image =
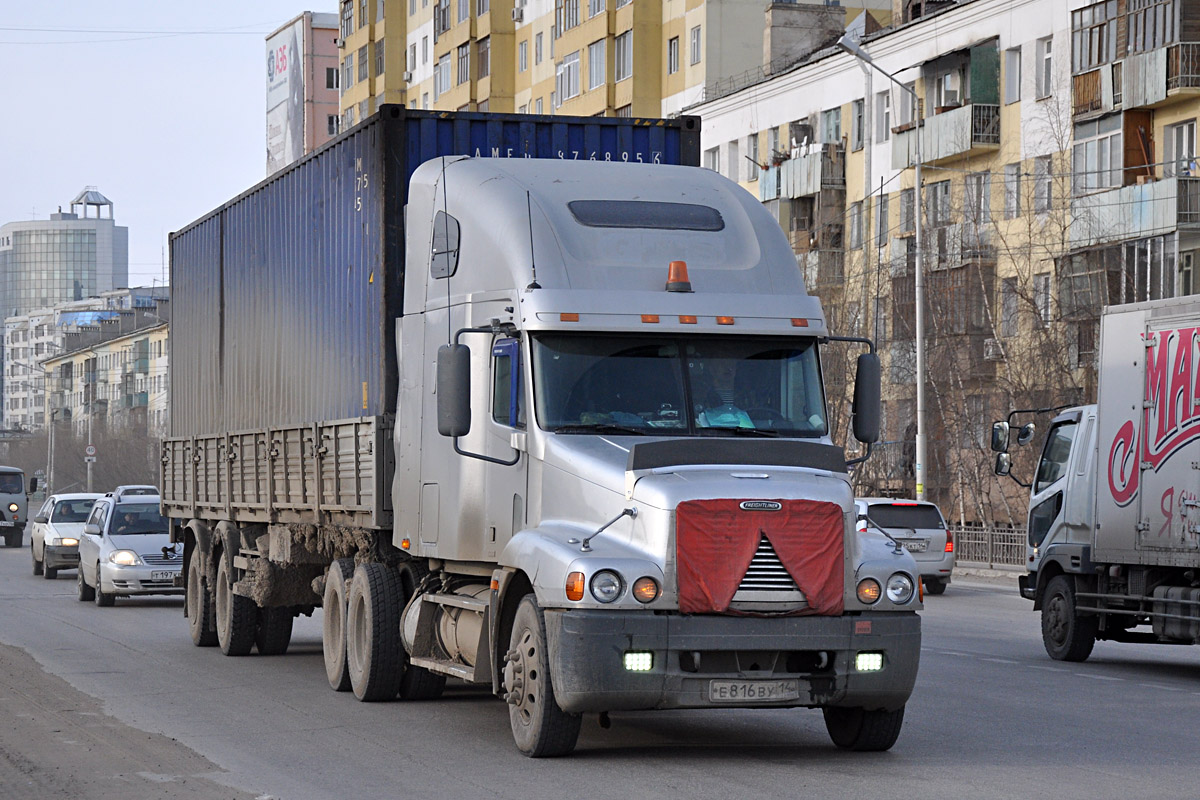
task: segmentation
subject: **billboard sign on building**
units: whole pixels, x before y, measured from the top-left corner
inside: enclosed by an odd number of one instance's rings
[[[266,75],[267,83],[267,174],[273,173],[304,155],[305,108],[304,63],[304,16],[267,39]]]

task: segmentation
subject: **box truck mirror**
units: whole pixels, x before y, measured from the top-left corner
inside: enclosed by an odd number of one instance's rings
[[[29,493],[33,493],[37,491],[38,483],[37,477],[32,477],[29,482]]]
[[[464,344],[448,344],[439,347],[436,368],[437,422],[439,435],[450,437],[458,437],[468,435],[471,425],[470,388],[470,349]]]
[[[1036,431],[1036,427],[1034,423],[1030,422],[1023,426],[1018,433],[1017,442],[1019,446],[1023,446],[1029,444],[1032,440]]]
[[[447,278],[455,274],[457,266],[459,253],[460,228],[459,223],[455,218],[442,211],[438,211],[435,216],[433,228],[433,237],[431,263],[431,277],[436,278]]]
[[[1007,452],[1009,439],[1009,424],[1005,421],[998,421],[993,423],[992,429],[990,446],[993,451],[999,453]]]
[[[1011,468],[1011,456],[1007,453],[997,453],[994,469],[995,474],[999,476],[1009,476]]]
[[[853,434],[858,441],[869,444],[877,442],[879,437],[880,419],[881,377],[880,360],[874,352],[859,354],[857,361],[853,410]]]

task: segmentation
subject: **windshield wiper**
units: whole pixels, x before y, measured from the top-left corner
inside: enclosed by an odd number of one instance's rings
[[[722,435],[730,435],[760,437],[777,437],[780,435],[777,430],[766,428],[752,428],[733,426],[710,426],[698,429],[703,433],[710,431],[716,432]]]
[[[600,423],[596,424],[578,424],[564,425],[554,429],[554,433],[582,433],[615,434],[647,435],[647,429],[610,423]]]

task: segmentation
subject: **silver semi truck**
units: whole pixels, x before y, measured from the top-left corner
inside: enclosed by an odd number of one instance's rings
[[[322,606],[325,663],[329,685],[364,700],[437,698],[449,678],[487,686],[507,702],[516,746],[530,757],[571,752],[584,713],[677,708],[821,708],[832,740],[843,749],[883,750],[895,743],[919,665],[921,603],[915,563],[880,531],[857,532],[846,456],[830,435],[820,355],[832,339],[819,303],[807,293],[780,226],[750,194],[712,171],[660,163],[652,143],[602,158],[437,157],[416,165],[402,188],[356,146],[372,132],[368,124],[172,238],[172,436],[163,445],[163,507],[185,547],[188,621],[193,641],[235,655],[286,651],[293,618]],[[854,426],[864,442],[878,436],[879,370],[874,354],[859,355]],[[377,204],[373,192],[406,200],[402,215],[355,215]]]
[[[1026,574],[1020,577],[1020,592],[1040,610],[1043,641],[1048,654],[1057,660],[1084,661],[1097,640],[1188,645],[1200,641],[1200,382],[1200,299],[1189,297],[1105,308],[1101,318],[1098,403],[1057,410],[1049,425],[1030,490]],[[1009,421],[995,422],[992,439],[999,474],[1010,474]]]

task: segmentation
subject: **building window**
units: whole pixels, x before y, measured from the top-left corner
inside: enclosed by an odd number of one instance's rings
[[[429,61],[429,36],[422,36],[421,50],[422,54],[421,63],[426,65]]]
[[[990,172],[969,173],[965,179],[964,193],[966,221],[974,225],[981,225],[991,222],[990,197]]]
[[[339,119],[337,115],[327,115],[327,134],[331,136],[336,135],[339,131],[338,123]]]
[[[450,0],[438,0],[434,10],[434,41],[437,42],[440,35],[448,31],[451,26],[450,19]]]
[[[690,57],[689,64],[695,65],[700,63],[702,55],[701,30],[701,26],[694,26],[690,32]]]
[[[478,78],[482,79],[490,76],[490,37],[483,37],[478,42]]]
[[[1000,335],[1004,337],[1011,337],[1016,335],[1018,330],[1018,305],[1017,280],[1013,278],[1006,278],[1002,280],[1001,301]]]
[[[368,0],[360,0],[359,5],[358,25],[360,29],[364,27],[368,24],[368,17],[367,13],[368,9]]]
[[[406,70],[413,71],[417,69],[417,47],[414,42],[409,48],[406,64]]]
[[[589,45],[588,50],[589,74],[588,89],[593,90],[604,85],[606,81],[606,39],[601,39]]]
[[[940,227],[950,224],[950,181],[946,180],[930,184],[927,189],[927,214],[931,227]]]
[[[1123,186],[1123,160],[1121,115],[1116,115],[1103,119],[1075,125],[1072,153],[1073,193],[1084,194],[1093,191]],[[1170,164],[1170,129],[1168,128],[1168,167]]]
[[[911,233],[915,231],[915,189],[903,189],[900,193],[900,231],[903,233]]]
[[[430,102],[429,93],[425,92],[426,93],[422,93],[422,109],[427,111],[430,107]]]
[[[1047,326],[1051,320],[1051,277],[1049,273],[1041,273],[1034,276],[1034,302],[1036,317],[1041,326]]]
[[[760,166],[759,155],[759,135],[756,133],[750,135],[747,139],[747,152],[748,160],[747,164],[748,170],[747,180],[752,181],[757,181],[759,177]]]
[[[1020,101],[1021,64],[1021,47],[1005,50],[1005,90],[1004,103],[1009,104]]]
[[[1042,156],[1035,159],[1034,190],[1034,207],[1035,213],[1046,213],[1050,210],[1053,200],[1053,191],[1052,156]]]
[[[632,76],[632,31],[627,31],[615,37],[615,81],[621,81]]]
[[[456,24],[466,21],[470,15],[470,0],[458,0],[457,7]]]
[[[367,100],[363,100],[358,104],[359,108],[359,120],[361,121],[366,119],[373,109],[371,107],[374,98],[368,98]]]
[[[885,194],[881,194],[878,198],[877,204],[875,244],[877,248],[882,248],[887,245],[888,237],[890,232],[889,219],[889,196]]]
[[[1129,5],[1127,13],[1127,36],[1128,50],[1130,54],[1156,50],[1179,40],[1180,32],[1177,27],[1180,16],[1180,3],[1176,0],[1133,0]]]
[[[487,15],[490,10],[490,0],[477,0],[476,7],[476,16],[481,17]]]
[[[409,0],[409,15],[411,16],[415,15],[416,11],[416,0]]]
[[[1072,73],[1084,72],[1111,62],[1117,53],[1117,29],[1118,5],[1117,0],[1104,0],[1071,13],[1072,43]]]
[[[1193,176],[1197,175],[1196,162],[1196,120],[1192,119],[1182,123],[1166,126],[1164,133],[1165,147],[1164,175],[1168,177],[1175,176]],[[1120,131],[1118,127],[1117,137],[1119,142]],[[1120,117],[1114,117],[1118,122]]]
[[[361,82],[367,80],[369,76],[368,45],[363,45],[358,52],[358,81]]]
[[[565,56],[562,62],[556,67],[556,85],[557,101],[559,105],[567,100],[580,95],[580,54],[578,50]]]
[[[326,89],[339,89],[339,75],[337,67],[328,67],[326,70]]]
[[[1038,40],[1036,49],[1037,57],[1036,92],[1039,99],[1050,97],[1052,89],[1053,71],[1053,42],[1051,36]]]
[[[960,106],[963,100],[964,73],[961,67],[955,67],[937,75],[933,85],[933,103],[936,114],[937,109],[951,109]]]
[[[528,41],[526,40],[520,42],[518,48],[518,72],[525,72],[528,68]]]
[[[535,35],[535,66],[541,63],[543,59],[543,33],[539,32]]]
[[[376,75],[383,75],[385,71],[385,39],[379,39],[374,43],[375,69]]]
[[[518,109],[518,113],[523,114],[529,114],[529,104],[521,104]]]
[[[445,93],[451,88],[450,61],[450,54],[445,54],[437,62],[434,72],[434,98],[435,102]]]
[[[589,18],[594,17],[606,10],[606,0],[589,0],[588,7],[588,14]]]
[[[853,100],[852,107],[851,142],[852,150],[857,151],[863,147],[864,132],[863,128],[864,124],[864,100]]]
[[[537,98],[535,102],[535,113],[539,115],[543,114],[543,98]]]
[[[341,38],[347,38],[354,32],[353,19],[353,4],[352,0],[343,0],[341,11],[340,28]]]
[[[713,171],[720,173],[720,157],[719,148],[712,148],[704,152],[704,166]]]
[[[668,74],[675,74],[679,68],[679,37],[673,37],[668,40],[667,57],[667,70]]]
[[[862,202],[856,202],[851,204],[849,211],[849,245],[850,249],[860,249],[863,243],[862,216]]]
[[[457,46],[457,84],[461,85],[470,79],[470,43],[468,42]]]
[[[630,4],[633,0],[616,0],[615,5],[616,8],[621,8],[625,6]]]
[[[876,101],[876,142],[884,142],[889,140],[891,127],[891,91],[885,91],[877,94]]]
[[[579,0],[555,0],[555,38],[562,36],[565,32],[579,25]]]
[[[1005,219],[1011,219],[1019,217],[1021,212],[1021,165],[1017,163],[1004,165],[1004,199]]]
[[[626,104],[626,105],[619,107],[615,110],[615,116],[619,118],[632,118],[632,104]]]
[[[354,83],[354,53],[348,55],[343,63],[342,80],[343,88],[349,89]]]
[[[841,121],[842,113],[840,108],[834,108],[822,112],[821,121],[821,142],[827,144],[837,144],[841,142]]]
[[[739,175],[742,163],[739,150],[740,150],[738,141],[734,140],[727,144],[727,157],[724,162],[727,170],[726,177],[735,182],[740,180]]]

